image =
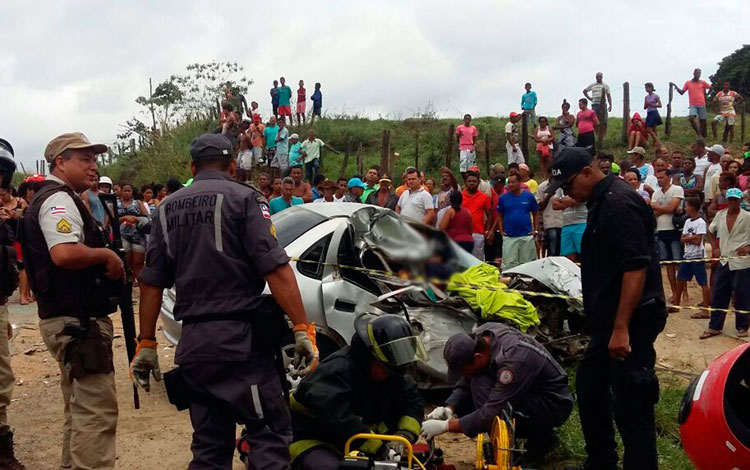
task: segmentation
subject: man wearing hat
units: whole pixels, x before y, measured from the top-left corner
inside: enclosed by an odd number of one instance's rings
[[[721,160],[725,153],[725,148],[719,144],[715,144],[707,149],[707,153],[709,164],[707,167],[703,176],[704,186],[704,198],[707,204],[714,198],[718,189],[718,176],[722,171]],[[726,166],[731,160],[731,156],[726,160]],[[713,176],[717,176],[715,180]]]
[[[123,263],[115,252],[108,248],[106,237],[79,195],[92,186],[97,177],[96,156],[107,151],[106,145],[91,143],[82,132],[62,134],[48,143],[44,154],[51,173],[40,186],[31,205],[27,210],[23,227],[23,248],[27,273],[31,287],[36,294],[41,333],[47,348],[58,363],[61,371],[60,385],[62,390],[65,413],[62,436],[63,444],[61,468],[82,469],[112,469],[115,465],[115,447],[118,410],[115,386],[112,344],[114,327],[108,315],[116,311],[118,302],[112,300],[125,277]]]
[[[389,175],[383,174],[378,181],[379,185],[377,190],[369,194],[364,203],[395,210],[399,199],[394,192],[391,179]]]
[[[741,209],[740,205],[743,197],[742,191],[738,188],[729,188],[726,192],[727,208],[718,212],[710,224],[708,230],[714,237],[718,239],[721,256],[731,258],[721,260],[716,270],[715,279],[713,283],[711,307],[719,309],[729,309],[730,300],[734,297],[734,307],[738,310],[750,310],[750,259],[738,258],[750,255],[750,213]],[[708,329],[701,334],[700,339],[705,339],[715,336],[720,335],[723,329],[726,312],[718,311],[712,311]],[[750,325],[750,319],[747,314],[735,314],[735,324],[738,338],[747,338]]]
[[[565,422],[573,409],[574,401],[568,386],[568,379],[564,370],[540,343],[514,328],[498,323],[486,323],[471,334],[459,334],[450,338],[444,347],[444,357],[448,365],[448,382],[456,384],[444,407],[438,407],[427,416],[422,433],[428,440],[446,432],[461,433],[473,437],[480,433],[489,432],[495,417],[503,418],[505,413],[511,413],[516,422],[516,436],[527,440],[527,458],[532,461],[540,459],[560,443],[554,429]]]
[[[336,202],[334,198],[334,194],[337,188],[336,182],[327,179],[322,182],[322,197],[314,200],[313,203],[329,203]]]
[[[579,469],[616,470],[618,458],[613,423],[613,412],[625,449],[623,463],[624,470],[654,470],[658,468],[654,414],[654,406],[658,399],[659,384],[654,371],[655,358],[654,341],[664,327],[667,314],[655,237],[656,222],[653,213],[638,193],[623,180],[613,175],[605,176],[588,152],[580,147],[561,150],[551,166],[552,180],[546,192],[562,191],[577,202],[587,202],[588,222],[582,239],[581,262],[585,324],[590,341],[578,367],[576,385],[581,422],[588,458]]]
[[[506,148],[508,156],[508,164],[515,163],[524,163],[525,159],[519,144],[519,136],[518,123],[521,119],[521,115],[515,112],[511,112],[509,116],[509,122],[505,125],[506,143]]]
[[[360,178],[354,177],[348,180],[347,187],[348,191],[344,197],[342,202],[348,202],[361,203],[361,198],[366,188],[366,186]]]
[[[277,243],[267,201],[256,189],[232,179],[236,165],[230,141],[219,134],[204,134],[193,140],[190,147],[193,184],[173,194],[161,204],[155,214],[145,267],[140,275],[140,333],[135,357],[131,364],[131,375],[135,383],[149,391],[151,373],[157,381],[161,378],[157,355],[156,324],[161,306],[163,289],[175,286],[177,301],[174,308],[175,319],[182,322],[182,333],[174,361],[180,366],[164,375],[169,398],[179,409],[189,409],[194,432],[192,446],[193,457],[188,469],[231,469],[235,446],[236,422],[245,425],[250,460],[263,463],[264,469],[289,469],[290,418],[277,365],[282,336],[287,333],[284,311],[294,325],[295,365],[305,362],[299,375],[306,375],[317,363],[314,324],[308,325],[296,280],[285,252]],[[261,294],[267,282],[273,297]]]

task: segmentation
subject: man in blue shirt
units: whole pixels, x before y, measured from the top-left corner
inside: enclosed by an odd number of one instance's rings
[[[270,164],[274,159],[277,148],[277,139],[279,128],[276,123],[276,118],[272,115],[269,119],[268,125],[264,128],[263,133],[264,142],[265,144],[266,164],[270,165]]]
[[[304,203],[303,199],[292,195],[295,187],[294,181],[291,177],[287,177],[282,180],[281,196],[273,199],[269,202],[270,214],[272,215],[295,205],[300,205]]]
[[[509,174],[508,179],[508,191],[500,197],[497,208],[498,216],[489,234],[494,234],[498,227],[503,235],[502,254],[502,271],[527,262],[537,259],[535,238],[538,226],[538,205],[532,193],[522,190],[518,174]]]
[[[526,93],[522,95],[521,103],[521,107],[523,112],[527,117],[527,129],[532,129],[536,124],[536,119],[535,108],[537,104],[537,96],[536,92],[531,90],[532,86],[531,83],[526,83],[525,86]]]
[[[279,97],[279,92],[278,81],[274,79],[273,84],[273,88],[271,88],[270,93],[272,104],[273,116],[277,118],[278,117]]]
[[[316,116],[321,117],[322,107],[322,100],[321,85],[319,82],[315,84],[315,90],[310,99],[313,101],[313,112],[311,121],[311,125],[314,120]]]

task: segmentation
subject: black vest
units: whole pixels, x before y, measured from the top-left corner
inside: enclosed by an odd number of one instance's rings
[[[41,184],[24,216],[22,242],[25,265],[30,285],[37,297],[39,318],[43,319],[61,316],[88,317],[102,317],[116,311],[118,301],[116,284],[108,280],[104,275],[105,270],[103,264],[79,270],[72,270],[61,268],[53,263],[39,221],[39,213],[44,201],[57,192],[64,191],[70,195],[81,215],[84,225],[84,245],[94,248],[107,247],[107,239],[103,229],[95,220],[86,206],[80,198],[71,188],[53,181],[46,181]]]

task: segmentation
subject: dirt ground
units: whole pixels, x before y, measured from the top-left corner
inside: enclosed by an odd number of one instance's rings
[[[36,305],[20,306],[16,295],[9,304],[10,317],[15,329],[12,345],[12,364],[17,383],[9,413],[9,421],[14,428],[18,457],[31,470],[50,470],[59,468],[60,442],[62,419],[62,399],[59,387],[59,368],[47,351],[37,329]],[[141,410],[134,410],[132,400],[132,388],[127,372],[127,363],[123,339],[120,335],[115,340],[116,375],[120,413],[117,435],[118,468],[137,470],[170,469],[185,469],[190,460],[191,429],[188,412],[179,412],[168,403],[163,383],[156,384],[150,393],[141,392]],[[722,336],[699,342],[697,338],[707,325],[707,320],[691,320],[691,309],[670,316],[666,329],[657,342],[659,367],[697,373],[719,355],[737,345],[732,317],[728,319],[725,333],[729,336]],[[457,464],[459,469],[470,469],[473,465],[475,444],[470,438],[448,435],[438,439],[448,462]],[[163,372],[172,368],[175,351],[160,334],[159,353]],[[690,288],[691,304],[697,304],[700,297],[698,286],[694,284]],[[116,335],[122,333],[118,316],[114,316]],[[245,470],[239,460],[235,459],[234,470]]]

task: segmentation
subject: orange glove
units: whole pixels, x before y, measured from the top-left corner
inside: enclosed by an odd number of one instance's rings
[[[316,343],[316,332],[314,323],[308,324],[298,324],[294,326],[295,348],[293,364],[296,369],[304,362],[305,367],[298,371],[299,375],[304,377],[314,370],[318,363],[319,359],[319,352]]]

